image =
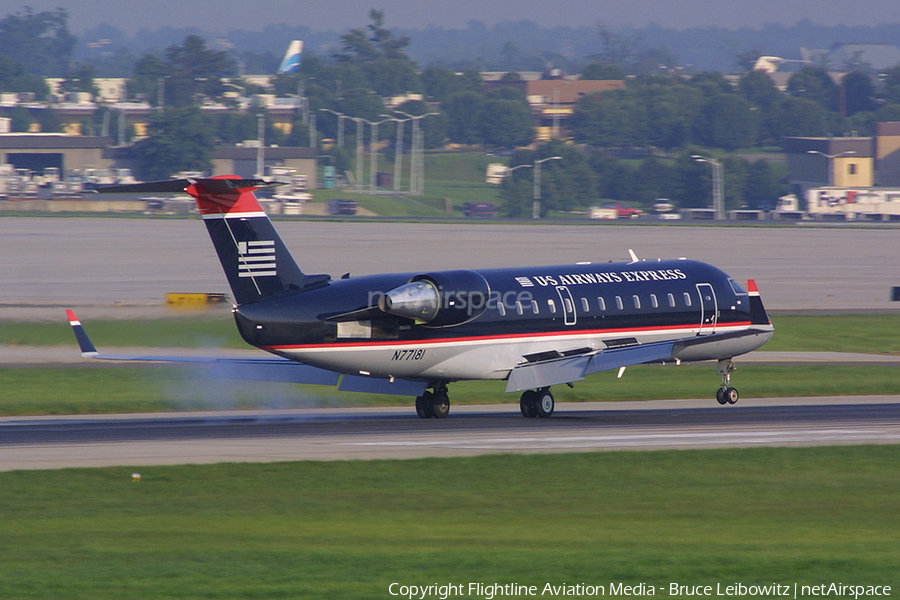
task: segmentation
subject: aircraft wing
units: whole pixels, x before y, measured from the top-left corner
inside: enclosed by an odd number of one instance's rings
[[[82,356],[102,360],[141,362],[189,363],[213,365],[209,375],[222,378],[261,381],[270,381],[335,386],[340,382],[339,389],[343,391],[353,391],[386,394],[417,396],[425,392],[427,382],[396,379],[392,380],[369,377],[346,375],[341,378],[341,373],[278,357],[241,358],[223,357],[204,357],[106,354],[99,352],[89,337],[82,324],[73,311],[67,309],[67,314],[80,348]]]
[[[635,365],[670,360],[683,349],[698,344],[713,344],[734,338],[762,332],[751,329],[745,331],[701,336],[643,344],[633,344],[565,357],[564,353],[556,353],[556,357],[538,359],[523,363],[514,368],[509,375],[506,393],[530,389],[534,389],[578,381],[590,374]]]
[[[588,374],[639,364],[661,361],[672,357],[677,340],[645,344],[637,344],[625,347],[611,348],[592,353],[524,363],[511,370],[506,389],[507,393],[530,389],[535,389],[582,380]]]

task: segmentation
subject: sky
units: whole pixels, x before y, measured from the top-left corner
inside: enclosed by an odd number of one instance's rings
[[[36,12],[63,7],[69,12],[69,28],[75,35],[101,24],[109,24],[130,34],[142,29],[154,30],[164,26],[197,28],[205,32],[226,32],[233,29],[258,30],[269,24],[304,25],[315,31],[340,31],[367,25],[369,9],[376,8],[384,11],[388,28],[422,29],[431,24],[449,29],[462,28],[472,19],[490,25],[504,21],[530,20],[545,26],[590,26],[600,23],[615,28],[625,25],[643,26],[654,23],[666,28],[683,29],[706,26],[715,26],[731,29],[760,26],[767,23],[793,24],[804,19],[822,25],[872,25],[900,22],[900,0],[702,0],[298,0],[256,0],[250,1],[222,0],[0,0],[0,17],[19,12],[29,5]]]

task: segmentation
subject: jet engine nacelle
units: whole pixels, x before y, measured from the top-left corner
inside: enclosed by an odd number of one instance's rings
[[[483,276],[474,271],[460,270],[418,275],[412,278],[410,282],[387,292],[378,300],[378,308],[388,314],[414,319],[420,323],[435,327],[443,327],[457,325],[470,321],[484,312],[490,299],[490,288]]]

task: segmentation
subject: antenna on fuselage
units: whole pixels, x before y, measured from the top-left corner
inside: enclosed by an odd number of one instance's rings
[[[640,260],[633,250],[629,248],[628,251],[630,255],[631,259],[631,262],[627,264],[633,264],[639,262],[640,262]]]

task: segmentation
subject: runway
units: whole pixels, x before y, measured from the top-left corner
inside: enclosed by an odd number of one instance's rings
[[[0,471],[112,466],[143,467],[156,465],[317,460],[434,458],[502,453],[552,453],[597,451],[900,443],[900,396],[743,399],[739,405],[722,407],[709,400],[560,404],[551,419],[524,419],[515,405],[454,406],[449,419],[421,421],[408,407],[131,415],[0,418]]]

